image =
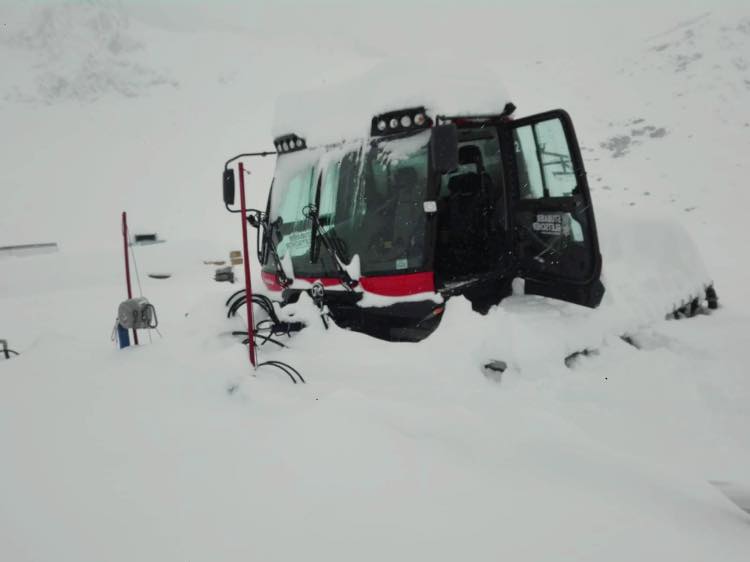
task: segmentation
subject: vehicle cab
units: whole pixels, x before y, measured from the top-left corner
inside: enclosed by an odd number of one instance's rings
[[[559,110],[513,120],[514,105],[508,103],[502,111],[487,115],[433,115],[424,107],[407,108],[372,116],[369,137],[314,147],[292,132],[275,139],[277,163],[263,218],[262,244],[259,253],[265,286],[285,301],[295,300],[302,291],[314,291],[314,296],[324,301],[337,324],[389,340],[420,340],[439,324],[446,298],[463,294],[480,313],[509,295],[512,279],[523,278],[526,292],[596,307],[605,292],[600,281],[601,263],[592,204],[583,163],[572,122],[566,112]]]

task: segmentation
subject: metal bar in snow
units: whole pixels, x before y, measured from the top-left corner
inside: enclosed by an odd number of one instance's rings
[[[37,243],[35,244],[28,244],[16,245],[0,246],[0,252],[9,252],[38,249],[53,249],[57,251],[58,247],[57,243]]]

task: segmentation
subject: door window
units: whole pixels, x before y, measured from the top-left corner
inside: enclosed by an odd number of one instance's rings
[[[555,118],[517,128],[514,132],[514,140],[517,164],[519,172],[520,199],[538,199],[548,197],[571,197],[577,186],[577,179],[574,173],[571,156],[563,126],[560,120]]]

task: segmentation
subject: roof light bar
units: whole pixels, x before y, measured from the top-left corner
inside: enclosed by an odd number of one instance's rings
[[[381,136],[428,128],[432,126],[432,119],[426,115],[424,107],[416,107],[386,113],[373,117],[372,121],[371,132],[371,137]]]
[[[281,154],[289,153],[305,149],[307,147],[305,139],[301,138],[295,134],[290,134],[278,137],[274,140],[274,144],[278,153]]]
[[[437,123],[447,124],[457,120],[464,121],[476,121],[511,120],[513,114],[517,107],[512,102],[508,102],[501,113],[495,114],[458,115],[453,115],[449,116],[443,115],[437,115]]]

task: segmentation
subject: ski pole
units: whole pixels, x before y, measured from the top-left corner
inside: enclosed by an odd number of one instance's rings
[[[125,271],[127,291],[128,299],[132,299],[132,292],[129,266],[128,243],[128,236],[127,215],[124,210],[122,213],[122,227],[124,251],[125,263]],[[133,330],[134,342],[135,346],[139,344],[137,332],[135,328]]]
[[[254,338],[253,316],[252,303],[252,291],[250,269],[250,263],[248,239],[247,224],[247,212],[244,181],[244,167],[242,162],[239,162],[238,166],[239,180],[243,246],[243,261],[245,281],[248,332],[249,346],[248,344],[250,362],[255,369],[256,365],[256,360]]]

